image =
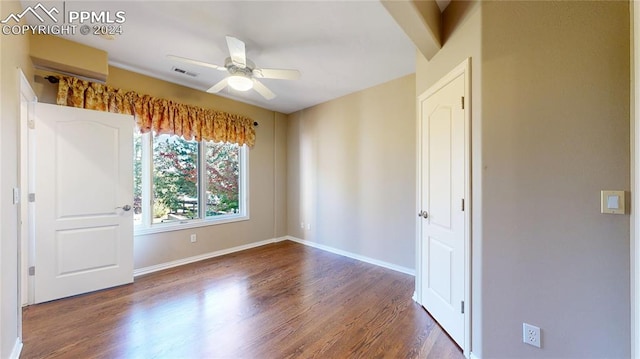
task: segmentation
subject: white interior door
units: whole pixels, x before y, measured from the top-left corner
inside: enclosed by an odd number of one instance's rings
[[[132,152],[133,120],[131,116],[37,103],[35,110],[36,122],[34,134],[35,140],[35,289],[35,302],[38,303],[133,282],[133,224],[131,207],[133,198]]]
[[[465,326],[464,303],[466,295],[466,242],[467,222],[464,209],[467,190],[466,151],[466,125],[464,103],[466,75],[462,72],[437,84],[420,98],[420,168],[419,191],[420,195],[418,227],[419,235],[419,301],[459,345],[464,349],[465,345]]]

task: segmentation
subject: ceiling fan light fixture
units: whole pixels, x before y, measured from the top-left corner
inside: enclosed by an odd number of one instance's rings
[[[245,76],[236,74],[228,77],[228,85],[232,88],[238,91],[247,91],[253,88],[253,81],[249,78]]]

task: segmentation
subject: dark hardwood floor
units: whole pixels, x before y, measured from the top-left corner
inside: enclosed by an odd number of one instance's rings
[[[460,350],[427,313],[411,299],[414,288],[413,277],[291,242],[285,241],[158,272],[137,278],[133,284],[24,308],[23,327],[24,346],[21,358],[442,358],[463,358]]]

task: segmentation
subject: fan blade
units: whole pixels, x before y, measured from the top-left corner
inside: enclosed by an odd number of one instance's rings
[[[261,78],[274,79],[278,79],[295,80],[299,79],[301,75],[300,71],[291,69],[254,69],[253,72],[255,76]]]
[[[222,71],[226,71],[227,70],[225,67],[196,60],[182,57],[173,55],[167,55],[167,58],[169,58],[177,61],[196,65],[200,66],[207,67]]]
[[[226,36],[226,39],[231,59],[234,64],[239,67],[244,68],[246,67],[246,58],[245,43],[238,39],[230,36]]]
[[[211,87],[205,92],[212,93],[216,93],[220,91],[226,87],[228,83],[228,78],[225,78]]]
[[[264,97],[265,99],[270,100],[276,97],[276,96],[273,92],[260,82],[258,80],[254,79],[253,78],[254,83],[254,87],[253,85],[254,90]]]

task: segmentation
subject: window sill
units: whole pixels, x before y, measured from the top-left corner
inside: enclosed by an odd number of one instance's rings
[[[138,227],[134,227],[134,236],[138,236],[182,230],[201,227],[212,226],[223,224],[245,221],[249,220],[249,215],[238,215],[236,216],[230,216],[218,219],[197,219],[174,223],[156,224],[146,228]]]

